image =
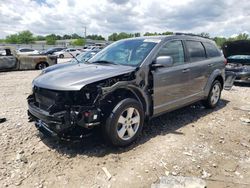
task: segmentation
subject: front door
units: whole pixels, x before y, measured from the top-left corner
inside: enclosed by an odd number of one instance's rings
[[[16,67],[16,59],[15,57],[11,55],[10,50],[7,49],[5,54],[1,55],[0,56],[0,70],[2,70],[15,69]]]
[[[180,105],[189,94],[187,91],[190,84],[189,73],[190,69],[189,68],[189,64],[185,62],[185,55],[182,41],[178,40],[173,40],[175,41],[170,41],[164,44],[159,50],[157,57],[162,56],[171,56],[173,59],[173,63],[174,63],[172,67],[164,67],[158,68],[152,72],[153,76],[154,92],[153,96],[154,110],[154,115],[156,115],[171,109],[175,108]]]

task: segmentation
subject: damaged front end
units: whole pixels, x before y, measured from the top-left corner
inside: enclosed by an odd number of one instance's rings
[[[42,132],[48,134],[52,136],[56,136],[62,138],[70,137],[68,136],[73,132],[78,132],[78,130],[87,130],[91,129],[96,126],[101,124],[104,115],[107,110],[109,103],[112,103],[112,98],[116,98],[118,96],[113,96],[108,99],[104,98],[108,95],[113,91],[113,87],[117,84],[126,82],[127,85],[129,80],[133,79],[130,74],[126,74],[118,77],[108,79],[87,85],[83,87],[80,91],[59,91],[42,88],[35,86],[33,88],[33,93],[27,98],[28,102],[28,113],[30,120],[34,121],[37,128]]]
[[[28,105],[29,107],[28,114],[31,119],[36,121],[36,125],[40,128],[44,128],[49,130],[53,135],[62,136],[66,133],[73,129],[77,126],[85,128],[91,128],[92,126],[100,124],[100,110],[93,104],[94,98],[92,97],[97,97],[97,94],[93,94],[94,91],[89,90],[73,91],[57,91],[40,88],[35,86],[33,90],[33,94],[28,97]]]

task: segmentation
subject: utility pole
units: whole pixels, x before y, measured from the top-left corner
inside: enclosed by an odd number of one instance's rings
[[[88,27],[84,26],[84,38],[86,39],[87,34],[86,31],[87,33],[87,28]]]

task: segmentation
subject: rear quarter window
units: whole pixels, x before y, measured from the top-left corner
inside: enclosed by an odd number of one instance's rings
[[[201,42],[197,41],[186,41],[187,50],[190,58],[191,63],[192,62],[204,60],[206,59],[206,55],[204,47]]]
[[[222,55],[221,54],[218,49],[215,45],[207,42],[204,42],[203,44],[206,50],[206,51],[208,58],[218,57]]]

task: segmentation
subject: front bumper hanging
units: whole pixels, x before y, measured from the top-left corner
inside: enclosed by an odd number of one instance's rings
[[[51,113],[42,109],[37,106],[33,96],[32,95],[28,97],[28,115],[30,120],[35,122],[36,127],[42,132],[47,134],[51,136],[59,136],[71,131],[74,129],[82,128],[89,129],[100,124],[100,111],[101,110],[92,108],[93,109],[86,109],[86,107],[81,108],[77,107],[78,108],[72,107],[66,110],[66,109],[59,112],[53,113]]]

